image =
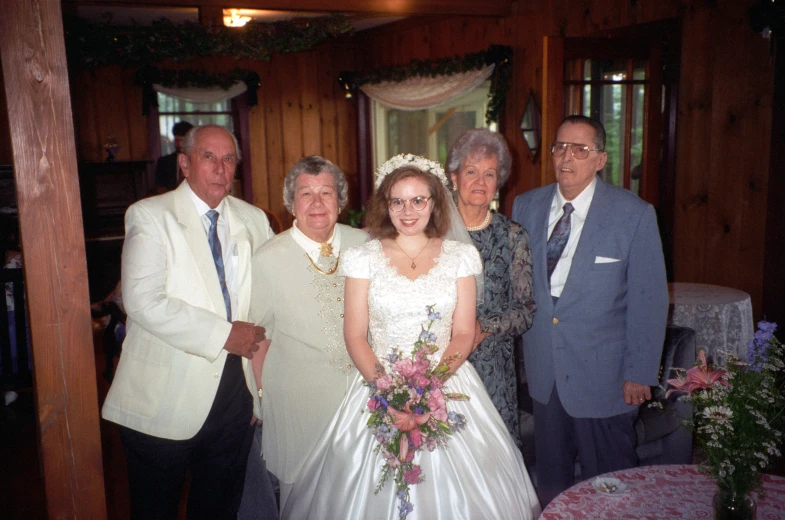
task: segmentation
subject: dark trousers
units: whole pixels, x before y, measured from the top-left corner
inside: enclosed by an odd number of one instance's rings
[[[579,457],[582,479],[588,479],[604,473],[637,466],[634,425],[638,410],[606,418],[573,418],[563,409],[555,385],[549,401],[546,405],[533,400],[537,487],[538,496],[543,509],[558,494],[573,485],[575,457]]]
[[[231,354],[227,359],[213,404],[203,426],[193,438],[180,441],[155,437],[121,426],[121,437],[127,458],[132,520],[170,520],[176,518],[187,469],[190,475],[187,515],[188,520],[206,520],[235,519],[242,495],[247,459],[254,431],[250,424],[252,413],[252,399],[245,382],[241,357]]]

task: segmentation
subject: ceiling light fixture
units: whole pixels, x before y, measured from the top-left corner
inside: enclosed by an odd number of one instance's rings
[[[246,25],[246,23],[253,19],[249,16],[244,15],[243,10],[237,9],[223,9],[223,15],[224,25],[228,27],[242,27]]]

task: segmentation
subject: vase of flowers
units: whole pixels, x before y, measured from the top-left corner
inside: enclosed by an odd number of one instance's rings
[[[673,392],[685,393],[682,398],[693,402],[694,416],[688,423],[694,430],[698,444],[706,459],[700,467],[716,480],[719,490],[714,499],[714,518],[723,520],[754,519],[756,509],[750,493],[760,486],[762,473],[776,457],[781,455],[779,448],[783,441],[785,398],[785,350],[774,334],[777,324],[760,321],[753,340],[749,343],[746,361],[729,354],[726,369],[716,369],[707,360],[705,352],[700,351],[696,366],[688,370],[679,370],[675,379],[667,380],[670,387],[666,396]]]

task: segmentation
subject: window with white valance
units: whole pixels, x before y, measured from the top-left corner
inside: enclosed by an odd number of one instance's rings
[[[378,167],[390,157],[400,153],[413,153],[444,163],[449,147],[462,133],[471,128],[489,127],[496,131],[496,123],[487,124],[485,116],[489,100],[490,80],[495,64],[480,69],[456,74],[431,77],[416,76],[399,82],[390,81],[365,84],[359,87],[372,101],[372,129],[374,160],[374,167]]]

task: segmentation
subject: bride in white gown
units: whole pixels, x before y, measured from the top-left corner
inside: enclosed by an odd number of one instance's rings
[[[461,519],[528,520],[539,517],[540,507],[521,456],[472,365],[464,362],[472,347],[475,323],[475,276],[481,273],[482,266],[478,251],[470,245],[442,238],[449,227],[451,198],[440,181],[445,177],[439,165],[421,158],[397,156],[397,165],[413,163],[427,168],[404,166],[391,172],[378,187],[368,214],[368,223],[376,239],[346,251],[343,262],[346,279],[344,330],[347,348],[359,372],[338,411],[307,460],[282,512],[282,519],[311,520]],[[374,495],[384,462],[382,454],[374,450],[378,443],[367,426],[369,389],[362,383],[376,379],[384,371],[388,352],[395,349],[410,353],[427,318],[426,307],[433,305],[442,318],[432,324],[439,348],[434,359],[458,357],[449,367],[454,372],[445,385],[445,390],[470,395],[469,401],[448,401],[448,409],[466,416],[466,428],[450,436],[448,446],[417,453],[414,460],[421,468],[425,481],[409,487],[413,512],[401,511],[394,481],[390,480]]]

